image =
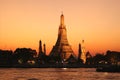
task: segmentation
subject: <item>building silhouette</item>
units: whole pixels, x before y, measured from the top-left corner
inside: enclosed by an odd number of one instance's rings
[[[43,53],[42,48],[42,41],[40,39],[39,44],[39,54]]]
[[[84,64],[86,61],[86,53],[84,44],[84,40],[82,40],[82,45],[81,50],[82,48],[81,58],[83,61]]]
[[[81,59],[82,50],[81,49],[81,44],[79,42],[78,51],[78,60]]]
[[[46,60],[46,45],[44,44],[42,45],[42,41],[41,40],[39,41],[39,54],[38,54],[38,59],[40,64],[41,63],[44,64]],[[43,46],[43,47],[42,47]]]
[[[53,46],[53,49],[51,51],[49,56],[52,58],[53,58],[57,57],[61,59],[59,60],[63,62],[64,61],[72,60],[68,58],[72,58],[71,57],[75,59],[76,59],[76,58],[72,49],[70,45],[69,44],[67,37],[67,31],[66,27],[64,23],[64,16],[65,15],[61,14],[60,19],[60,25],[58,31],[58,36],[55,46]]]
[[[44,42],[43,46],[43,50],[45,55],[46,55],[46,46]]]

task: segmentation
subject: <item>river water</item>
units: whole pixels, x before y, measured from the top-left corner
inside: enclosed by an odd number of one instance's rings
[[[96,72],[95,68],[0,68],[0,80],[120,80],[120,73],[114,73],[100,72]]]

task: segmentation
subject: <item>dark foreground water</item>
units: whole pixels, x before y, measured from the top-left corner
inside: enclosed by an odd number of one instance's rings
[[[113,73],[101,72],[97,72],[96,73],[95,68],[0,68],[0,80],[120,80],[120,73]]]

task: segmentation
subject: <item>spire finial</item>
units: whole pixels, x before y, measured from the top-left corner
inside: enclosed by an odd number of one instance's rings
[[[60,24],[63,25],[64,25],[64,16],[62,11],[61,14],[62,12],[60,20],[61,21]]]

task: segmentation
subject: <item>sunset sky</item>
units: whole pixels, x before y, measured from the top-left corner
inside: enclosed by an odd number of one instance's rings
[[[38,43],[41,38],[42,42],[46,44],[47,52],[48,55],[53,46],[56,42],[58,34],[58,29],[60,22],[60,18],[61,12],[62,10],[65,18],[65,23],[67,30],[68,41],[72,47],[73,50],[77,55],[78,51],[78,44],[82,42],[82,38],[86,41],[84,43],[86,51],[90,51],[93,55],[98,52],[103,53],[105,53],[107,49],[108,50],[120,51],[120,0],[0,0],[0,49],[3,49],[14,50],[19,47],[25,47],[35,49],[38,51]]]

